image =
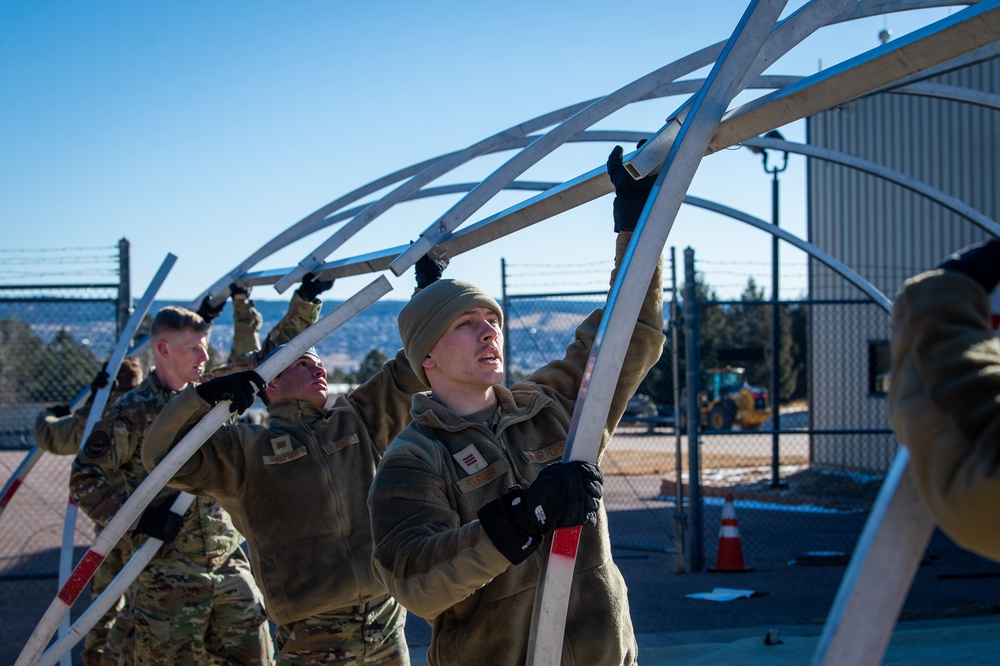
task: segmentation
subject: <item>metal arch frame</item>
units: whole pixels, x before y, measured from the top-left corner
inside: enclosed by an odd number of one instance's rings
[[[904,94],[942,99],[974,105],[995,110],[1000,110],[1000,95],[963,88],[958,86],[921,82],[923,83],[914,83],[888,91],[895,94]]]
[[[804,79],[728,112],[724,122],[725,130],[717,135],[709,149],[714,152],[766,131],[785,120],[801,118],[829,108],[830,91],[826,97],[815,95],[815,88],[821,84],[843,98],[854,99],[900,82],[900,77],[915,76],[960,56],[994,45],[998,41],[996,24],[997,3],[992,0],[983,1],[914,32]],[[770,106],[775,113],[766,115],[754,112]]]
[[[435,164],[461,153],[466,155],[463,164],[476,156],[500,150],[497,145],[523,128],[522,136],[536,128],[540,128],[577,115],[581,109],[588,109],[600,99],[593,99],[563,108],[527,121],[464,150],[445,154],[404,168],[368,183],[336,199],[303,218],[269,241],[192,301],[192,307],[196,306],[204,296],[210,295],[215,303],[228,296],[228,286],[266,257],[294,242],[332,223],[330,216],[347,205],[401,180],[412,177],[434,168]],[[944,2],[932,0],[866,0],[866,3],[856,3],[830,20],[829,24],[890,13],[926,8],[975,4],[975,0],[968,2]],[[722,41],[676,61],[637,81],[642,81],[666,70],[677,71],[675,78],[710,64],[721,49]],[[664,95],[638,95],[634,102]],[[478,145],[479,151],[473,150]]]
[[[515,181],[507,189],[540,190],[540,194],[445,237],[433,250],[436,254],[452,257],[527,227],[546,218],[544,214],[534,213],[532,209],[557,200],[566,205],[564,211],[612,191],[603,168],[598,168],[573,180],[558,184],[530,181]],[[784,140],[758,137],[744,141],[742,145],[759,149],[780,150],[830,162],[873,175],[906,188],[946,208],[995,236],[1000,237],[1000,224],[957,198],[898,171],[845,153]],[[341,278],[384,270],[409,246],[399,246],[371,253],[320,264],[314,269],[322,278]],[[414,199],[472,190],[476,183],[462,183],[422,190],[410,198]],[[248,285],[271,284],[288,269],[277,269],[247,274],[243,279]],[[593,140],[628,141],[644,136],[643,132],[608,131],[597,137],[588,137]],[[687,196],[684,203],[718,211],[734,209],[696,197]],[[579,195],[578,188],[596,184],[604,187],[592,187]],[[341,215],[348,215],[353,211],[344,211]],[[567,192],[578,195],[567,197]]]
[[[225,290],[230,281],[256,264],[260,259],[292,242],[326,225],[330,215],[345,205],[405,178],[430,170],[439,171],[433,166],[441,161],[458,161],[451,158],[459,154],[464,154],[463,164],[476,156],[518,146],[511,143],[503,147],[493,145],[514,134],[513,129],[523,130],[522,135],[536,128],[550,125],[562,118],[573,116],[582,108],[587,108],[600,100],[588,100],[539,117],[521,124],[464,150],[446,154],[403,169],[364,186],[326,205],[298,222],[284,234],[277,237],[215,284],[209,291],[213,296]],[[677,77],[710,64],[722,46],[720,42],[666,66],[653,74],[669,69],[677,72]],[[647,95],[640,96],[635,101],[665,96],[666,92],[658,94],[654,92]],[[904,9],[922,6],[922,2],[911,2]],[[304,265],[315,265],[303,260]],[[473,150],[477,145],[480,150]]]

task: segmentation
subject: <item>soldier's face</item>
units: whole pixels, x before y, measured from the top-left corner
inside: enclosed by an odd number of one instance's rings
[[[206,334],[187,330],[181,331],[169,331],[162,336],[163,344],[159,346],[161,358],[157,359],[157,366],[161,367],[169,373],[171,377],[184,383],[200,381],[208,356],[207,349],[208,343]]]
[[[476,307],[464,313],[453,322],[435,344],[424,361],[423,367],[435,391],[439,391],[444,383],[450,385],[454,389],[467,389],[474,392],[491,387],[503,380],[503,335],[497,313],[487,307]]]
[[[273,403],[281,400],[300,400],[311,403],[318,407],[324,407],[328,395],[327,374],[321,360],[311,355],[304,355],[299,358],[268,383],[267,391],[269,400]]]

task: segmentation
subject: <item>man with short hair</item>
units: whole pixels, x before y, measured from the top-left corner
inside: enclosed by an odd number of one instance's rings
[[[411,394],[426,389],[401,351],[367,381],[326,408],[328,389],[324,365],[314,349],[308,350],[265,385],[257,373],[249,371],[221,377],[181,392],[164,409],[151,428],[143,452],[143,462],[150,471],[217,402],[230,399],[236,412],[248,408],[259,390],[270,416],[267,428],[239,423],[221,427],[183,464],[168,484],[172,487],[218,499],[246,538],[253,569],[271,619],[277,624],[278,664],[287,665],[326,663],[395,666],[410,663],[404,632],[406,614],[375,577],[371,567],[372,541],[366,496],[380,458],[393,437],[408,423]],[[424,257],[416,265],[418,291],[437,279],[446,264]]]
[[[129,589],[126,613],[132,621],[134,637],[122,656],[123,663],[149,664],[222,662],[232,664],[269,665],[273,652],[261,600],[240,545],[242,539],[221,507],[209,498],[196,498],[180,522],[168,511],[178,493],[165,489],[151,502],[129,534],[135,551],[151,536],[165,543]],[[167,306],[155,315],[149,337],[155,365],[141,385],[117,401],[91,434],[72,464],[71,483],[72,497],[90,518],[104,526],[148,475],[139,458],[148,426],[172,396],[200,378],[207,358],[207,339],[210,326],[201,316],[184,308]]]
[[[412,423],[395,439],[382,459],[369,495],[376,574],[401,604],[433,625],[428,664],[448,665],[464,663],[523,664],[526,657],[533,604],[542,558],[541,542],[557,528],[583,526],[568,612],[562,664],[634,664],[637,652],[624,581],[612,559],[606,514],[600,502],[603,476],[596,464],[560,461],[589,357],[603,312],[597,309],[579,327],[563,358],[553,361],[508,389],[503,384],[503,312],[496,301],[472,283],[443,279],[412,298],[399,315],[399,329],[410,364],[432,390],[413,396]],[[661,353],[663,342],[661,269],[657,267],[648,288],[611,403],[601,445],[602,454],[628,401]],[[620,265],[643,206],[616,206],[616,269]],[[617,147],[607,162],[613,181],[622,168],[622,148]],[[616,183],[619,197],[634,195]],[[644,202],[650,190],[637,188]]]

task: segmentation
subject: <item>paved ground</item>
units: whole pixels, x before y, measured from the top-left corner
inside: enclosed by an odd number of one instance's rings
[[[807,663],[844,573],[844,566],[778,564],[759,566],[749,573],[676,573],[676,558],[669,554],[617,548],[614,555],[629,585],[630,603],[644,663],[707,664],[736,663]],[[933,663],[984,663],[967,654],[965,643],[979,643],[993,664],[1000,651],[1000,565],[970,554],[937,533],[932,541],[903,609],[901,630],[916,632],[899,638],[899,651],[915,650],[918,655],[938,653]],[[0,588],[0,664],[12,664],[55,594],[55,581],[4,583]],[[415,663],[421,663],[430,638],[426,622],[412,616],[407,628]],[[753,590],[754,597],[728,602],[715,602],[689,598],[687,594],[710,591],[718,586]],[[781,646],[764,646],[767,630],[778,630],[784,642]],[[927,663],[903,658],[885,663]],[[75,613],[81,612],[85,603],[79,601]],[[789,655],[789,661],[779,661],[779,655]]]
[[[737,506],[743,551],[753,571],[745,573],[680,573],[676,555],[666,551],[675,549],[673,504],[662,496],[662,473],[648,473],[628,477],[609,476],[605,500],[609,510],[615,558],[628,584],[632,614],[644,664],[786,664],[807,664],[844,573],[845,565],[811,565],[803,555],[813,551],[850,552],[867,515],[863,512],[822,513],[740,499]],[[963,551],[940,534],[934,535],[904,606],[898,631],[885,662],[903,664],[994,663],[1000,650],[1000,565]],[[0,536],[16,535],[15,542],[41,570],[54,569],[55,550],[41,540],[60,533],[65,497],[28,488],[17,499],[18,505],[0,519]],[[0,582],[0,664],[12,664],[57,591],[55,580]],[[705,496],[705,563],[713,565],[722,498]],[[407,631],[416,664],[422,663],[430,633],[424,620],[411,616]],[[712,591],[716,586],[753,590],[753,597],[726,603],[689,598],[687,594]],[[62,470],[41,468],[36,478],[52,477],[46,487],[63,489]],[[0,565],[17,568],[26,557],[0,551]],[[764,645],[768,630],[779,631],[782,644]],[[73,615],[81,613],[87,601],[79,601]],[[77,544],[89,543],[84,528]]]

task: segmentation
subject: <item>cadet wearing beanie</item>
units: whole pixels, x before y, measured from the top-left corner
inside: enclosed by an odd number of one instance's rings
[[[425,378],[432,392],[413,395],[412,423],[397,436],[381,461],[368,497],[375,547],[373,564],[376,574],[401,605],[432,623],[429,665],[488,662],[499,666],[525,663],[534,597],[541,561],[540,543],[556,528],[584,525],[568,614],[562,664],[635,664],[637,653],[624,582],[611,557],[606,513],[600,502],[603,478],[599,467],[583,462],[560,463],[579,390],[602,315],[597,309],[578,327],[566,353],[508,389],[503,384],[503,314],[496,301],[472,284],[443,279],[411,300],[401,311],[398,322],[404,349],[415,372]],[[602,440],[602,453],[630,397],[659,356],[664,342],[661,274],[659,265],[648,287],[611,404]],[[616,208],[616,272],[630,240],[649,188],[622,188],[617,197],[643,197]],[[617,184],[622,168],[619,148],[610,157],[608,167]]]
[[[495,300],[475,285],[460,280],[442,279],[415,295],[399,314],[398,325],[400,336],[414,372],[427,384],[427,379],[422,363],[432,347],[455,319],[466,311],[476,307],[490,308],[496,315],[501,329],[503,322],[502,308]]]

